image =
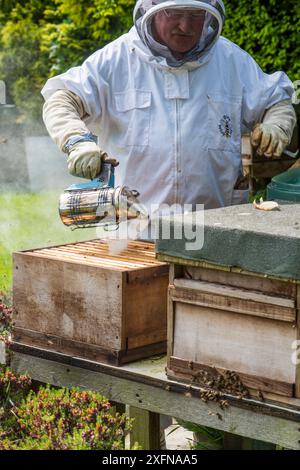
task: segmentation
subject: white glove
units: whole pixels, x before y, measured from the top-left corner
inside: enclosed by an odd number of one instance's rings
[[[267,110],[263,119],[263,123],[256,125],[251,135],[251,144],[256,148],[259,155],[264,155],[268,157],[279,158],[290,142],[292,137],[294,127],[296,123],[296,117],[294,109],[290,101],[287,99],[276,104]]]
[[[89,179],[92,179],[99,175],[101,168],[101,161],[106,155],[98,146],[95,142],[79,142],[73,146],[69,153],[67,158],[68,166],[69,171],[72,175]]]
[[[50,135],[61,151],[67,152],[65,145],[71,137],[83,135],[90,132],[83,120],[88,117],[81,98],[72,92],[64,89],[65,90],[58,90],[45,102],[43,110],[43,116],[45,124]],[[101,168],[101,160],[109,161],[113,166],[117,166],[119,162],[116,159],[108,158],[106,153],[100,149],[96,143],[91,141],[85,141],[74,144],[69,151],[67,159],[69,172],[73,175],[86,178],[94,178],[99,175]]]
[[[289,140],[287,135],[281,128],[276,125],[263,123],[263,124],[256,125],[252,133],[252,145],[257,148],[258,155],[264,155],[267,157],[280,157],[285,149],[289,143]]]
[[[116,158],[109,158],[106,153],[101,150],[95,142],[84,141],[86,142],[79,142],[73,145],[69,153],[67,158],[68,166],[69,171],[72,175],[89,179],[96,178],[99,174],[101,170],[101,162],[103,161],[111,163],[114,167],[118,166],[119,162]]]

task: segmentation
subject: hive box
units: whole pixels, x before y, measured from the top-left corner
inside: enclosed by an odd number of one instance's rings
[[[118,365],[133,360],[164,352],[166,348],[166,330],[168,265],[155,259],[153,244],[142,242],[130,242],[127,250],[116,256],[109,255],[108,244],[100,240],[89,241],[54,247],[14,253],[13,257],[14,273],[13,296],[16,312],[13,338],[15,342],[36,346],[70,355]]]
[[[185,238],[173,239],[167,241],[162,238],[157,241],[157,259],[171,263],[168,310],[168,377],[195,382],[206,373],[211,383],[218,378],[228,376],[229,371],[255,396],[268,393],[291,397],[300,397],[300,323],[299,316],[300,292],[300,205],[288,204],[281,206],[279,211],[273,212],[258,211],[249,204],[206,211],[204,217],[204,246],[196,250],[189,250]],[[195,222],[191,216],[186,216],[183,222],[180,216],[174,216],[171,220],[163,219],[177,230],[185,224],[190,230]]]

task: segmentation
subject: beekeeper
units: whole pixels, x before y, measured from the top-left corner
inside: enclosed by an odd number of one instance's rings
[[[44,107],[44,120],[50,135],[67,157],[68,167],[71,174],[87,178],[95,177],[99,173],[102,156],[115,157],[121,162],[116,172],[116,184],[138,189],[141,194],[140,199],[146,206],[166,204],[205,204],[205,208],[213,208],[246,201],[247,191],[238,190],[241,173],[241,133],[247,129],[252,130],[252,142],[260,154],[278,158],[290,141],[296,120],[291,101],[293,90],[292,83],[283,72],[265,74],[251,56],[230,41],[220,36],[225,18],[225,9],[221,0],[200,1],[196,0],[138,0],[134,10],[134,25],[130,31],[91,55],[83,64],[47,81],[42,93],[46,101]]]

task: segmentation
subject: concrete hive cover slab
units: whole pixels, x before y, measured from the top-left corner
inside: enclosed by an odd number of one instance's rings
[[[235,267],[251,272],[269,275],[275,277],[300,281],[300,204],[285,203],[280,205],[280,210],[266,212],[255,208],[250,204],[240,205],[204,211],[204,218],[198,218],[190,214],[161,217],[159,235],[156,241],[156,252],[161,255],[179,258],[193,262],[197,265],[197,262],[202,261],[230,268]],[[189,233],[194,232],[200,234],[202,229],[204,236],[203,247],[192,249],[191,240],[185,236],[185,232]],[[166,239],[162,234],[162,226],[165,222],[170,224],[170,237]],[[178,238],[180,231],[183,235]]]

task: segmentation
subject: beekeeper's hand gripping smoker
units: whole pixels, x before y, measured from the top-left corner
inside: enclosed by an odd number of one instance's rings
[[[101,172],[98,177],[87,183],[73,184],[64,191],[59,200],[59,213],[62,221],[65,225],[74,228],[83,228],[97,226],[103,226],[108,229],[118,228],[120,222],[132,219],[139,217],[143,218],[148,218],[146,209],[137,199],[139,195],[138,191],[132,190],[125,186],[114,188],[114,165],[108,160],[102,162],[101,168]]]

